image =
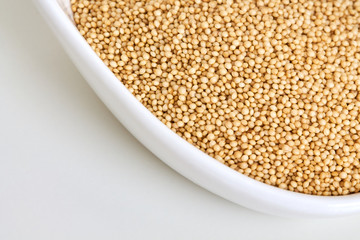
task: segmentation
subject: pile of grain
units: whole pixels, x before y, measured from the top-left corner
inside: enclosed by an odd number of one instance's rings
[[[359,36],[360,18],[360,1],[344,0],[179,0],[72,0],[75,22],[80,32],[98,55],[133,95],[166,125],[189,142],[211,156],[235,170],[259,181],[293,191],[318,195],[344,195],[360,191],[359,159],[360,155],[359,122],[360,94],[360,40]]]

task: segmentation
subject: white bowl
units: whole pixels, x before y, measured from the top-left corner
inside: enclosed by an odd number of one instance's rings
[[[195,183],[224,198],[254,210],[276,215],[289,216],[321,216],[321,217],[353,214],[360,211],[360,194],[354,194],[346,196],[328,197],[307,195],[280,189],[257,181],[243,175],[229,168],[197,149],[166,127],[139,102],[112,73],[94,52],[77,30],[71,19],[70,0],[34,0],[44,18],[51,27],[68,54],[89,84],[100,98],[118,119],[136,138],[164,162],[181,174]]]

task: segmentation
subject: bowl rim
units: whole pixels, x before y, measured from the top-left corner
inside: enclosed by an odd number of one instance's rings
[[[295,216],[312,217],[325,217],[354,214],[360,211],[360,193],[341,196],[320,196],[304,194],[281,189],[258,181],[244,175],[228,167],[209,156],[179,136],[165,125],[134,97],[95,53],[78,31],[64,9],[59,3],[69,2],[71,0],[33,0],[40,12],[52,29],[62,45],[89,84],[110,110],[129,131],[144,145],[164,162],[179,173],[200,186],[230,201],[254,210],[271,214],[291,217]]]

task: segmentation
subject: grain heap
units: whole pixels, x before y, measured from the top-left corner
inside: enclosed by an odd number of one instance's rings
[[[360,191],[359,161],[360,157],[360,97],[358,93],[360,89],[360,1],[348,0],[159,0],[71,0],[76,24],[80,32],[98,55],[137,99],[165,124],[182,137],[206,153],[235,170],[259,181],[293,191],[318,195],[344,195]]]

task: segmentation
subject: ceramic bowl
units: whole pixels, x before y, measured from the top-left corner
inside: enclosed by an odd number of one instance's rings
[[[344,196],[329,197],[308,195],[284,190],[256,181],[233,170],[197,149],[165,126],[140,103],[125,87],[106,66],[95,53],[77,30],[73,23],[70,5],[70,0],[34,0],[45,20],[50,26],[72,60],[89,84],[105,104],[125,127],[145,146],[169,166],[193,182],[218,195],[233,202],[254,210],[276,215],[289,216],[313,216],[324,217],[353,214],[360,211],[360,194],[355,194]]]

